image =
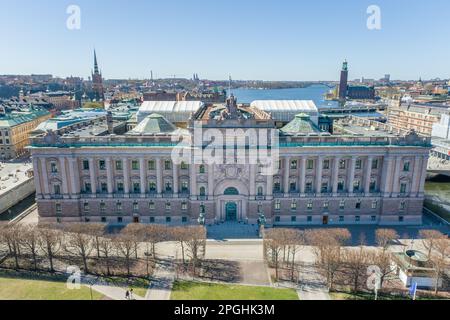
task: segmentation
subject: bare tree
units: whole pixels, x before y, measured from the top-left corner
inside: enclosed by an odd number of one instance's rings
[[[27,248],[30,253],[32,257],[33,261],[34,270],[38,270],[37,264],[37,260],[39,244],[39,233],[36,227],[32,225],[27,225],[23,227],[21,234],[21,241],[24,247]]]
[[[370,264],[372,264],[378,267],[380,272],[379,274],[380,280],[380,289],[382,289],[385,282],[387,278],[391,275],[395,274],[395,268],[392,267],[391,258],[391,253],[390,253],[386,251],[378,251],[369,255],[369,259],[371,260]]]
[[[44,252],[49,261],[50,267],[50,271],[54,273],[54,266],[53,261],[56,255],[61,248],[62,240],[62,235],[60,230],[58,230],[56,225],[52,224],[40,224],[38,229],[39,237],[39,245]]]
[[[206,243],[207,235],[205,226],[191,226],[186,228],[188,233],[187,236],[186,246],[187,248],[187,254],[189,257],[193,266],[193,274],[196,275],[196,268],[200,259],[205,255]]]
[[[281,256],[285,246],[285,239],[284,235],[285,229],[278,228],[274,229],[264,230],[264,254],[267,260],[272,264],[275,269],[275,278],[277,282],[279,278],[279,272]]]
[[[443,277],[445,272],[449,268],[450,264],[450,240],[447,238],[440,238],[434,240],[433,246],[434,250],[432,251],[430,260],[434,268],[435,278],[435,294],[438,294],[439,290],[439,283]]]
[[[111,256],[115,248],[115,246],[113,240],[107,237],[101,237],[100,239],[99,237],[98,247],[100,251],[103,255],[103,258],[106,264],[107,273],[107,277],[111,275],[110,268],[110,262]]]
[[[96,250],[97,254],[97,257],[100,258],[100,254],[101,250],[100,245],[101,239],[105,234],[107,225],[100,223],[90,223],[86,225],[85,224],[86,229],[86,233],[90,234],[93,237]]]
[[[364,278],[367,276],[367,268],[370,262],[370,255],[366,249],[362,245],[358,248],[351,248],[344,250],[342,257],[343,262],[346,267],[346,273],[349,283],[351,283],[353,291],[356,292],[358,291]]]
[[[130,234],[124,234],[122,233],[117,236],[113,238],[113,243],[119,255],[125,259],[127,271],[127,275],[130,276],[131,274],[131,264],[135,249],[135,241],[136,241],[134,236]]]
[[[84,223],[72,223],[65,226],[65,230],[67,233],[65,238],[65,242],[64,247],[67,252],[74,255],[81,257],[83,264],[85,273],[89,273],[88,261],[88,257],[89,257],[94,248],[94,243],[93,236],[87,233],[87,225]]]
[[[20,242],[22,230],[22,225],[16,224],[14,225],[8,224],[3,226],[0,236],[2,237],[3,241],[7,246],[9,251],[9,255],[14,258],[15,269],[19,269],[19,258],[21,253],[20,250]]]
[[[179,243],[181,248],[181,252],[183,265],[185,265],[186,262],[185,253],[186,242],[188,241],[189,229],[185,227],[176,227],[171,229],[171,233],[173,240]]]
[[[121,233],[126,235],[130,235],[131,237],[134,241],[134,246],[135,259],[138,259],[139,244],[145,240],[147,231],[146,232],[147,228],[145,225],[138,223],[131,223],[126,226],[121,232]]]
[[[342,246],[346,244],[351,238],[350,232],[346,229],[317,229],[315,230],[307,230],[305,235],[308,243],[314,247],[314,252],[317,258],[316,261],[316,265],[320,273],[326,278],[327,286],[330,291],[333,291],[335,282],[336,276],[343,266],[342,263]]]
[[[167,239],[167,235],[169,231],[167,227],[162,225],[158,225],[150,224],[151,225],[146,225],[144,231],[144,240],[146,243],[151,245],[151,249],[152,255],[154,259],[157,259],[157,255],[156,246],[157,244],[166,240]]]
[[[388,248],[392,241],[396,240],[400,237],[399,236],[395,230],[391,229],[380,229],[376,230],[376,241],[379,247],[383,248],[383,252],[385,252]]]
[[[436,230],[420,230],[419,233],[419,237],[424,240],[423,241],[423,245],[428,251],[428,258],[430,258],[433,250],[435,246],[435,241],[446,237],[440,232]]]
[[[296,254],[300,251],[305,244],[305,236],[304,232],[299,230],[293,229],[287,229],[285,234],[286,242],[287,247],[288,245],[288,250],[287,263],[290,271],[290,275],[291,281],[294,281],[295,265]]]

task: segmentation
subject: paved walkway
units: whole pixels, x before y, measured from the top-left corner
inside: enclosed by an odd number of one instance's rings
[[[121,288],[123,287],[114,286],[102,281],[95,277],[89,276],[85,276],[83,279],[82,284],[88,287],[92,285],[92,289],[106,296],[111,299],[116,300],[126,300],[126,293],[127,289]],[[134,295],[131,300],[144,300],[144,299],[136,295]]]
[[[298,295],[301,300],[331,300],[330,296],[327,289],[325,279],[322,278],[318,271],[313,264],[306,264],[301,268],[300,277],[300,287],[297,291]]]
[[[227,222],[216,225],[207,226],[208,239],[220,240],[231,239],[259,239],[258,230],[258,226],[249,224],[234,222]]]
[[[157,269],[156,269],[151,281],[150,287],[145,297],[145,300],[170,300],[170,298],[173,286],[173,283],[175,279],[175,272],[172,263],[166,263],[164,264],[160,264]]]
[[[266,265],[263,261],[240,261],[240,267],[241,279],[240,284],[255,285],[270,286],[271,284],[268,272]]]

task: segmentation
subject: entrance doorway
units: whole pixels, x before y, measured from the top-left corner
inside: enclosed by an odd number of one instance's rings
[[[226,205],[225,209],[226,213],[226,221],[237,221],[237,204],[234,202],[228,202]]]
[[[328,216],[324,216],[323,219],[323,225],[328,225],[329,221],[329,217]]]
[[[139,217],[133,217],[133,222],[135,223],[139,223],[140,221]]]

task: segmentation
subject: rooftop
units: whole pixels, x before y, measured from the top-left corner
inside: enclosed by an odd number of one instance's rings
[[[27,109],[29,110],[18,112],[19,111],[14,111],[5,115],[0,115],[0,127],[8,128],[12,127],[29,122],[41,117],[50,115],[49,111],[42,109]]]
[[[310,100],[256,100],[251,103],[251,106],[262,110],[267,112],[278,111],[292,111],[303,112],[307,111],[312,112],[318,112],[317,106],[315,105],[314,101]]]
[[[8,163],[0,163],[0,196],[9,191],[13,188],[30,179],[26,172],[32,169],[32,165],[29,163],[12,163],[6,162]]]

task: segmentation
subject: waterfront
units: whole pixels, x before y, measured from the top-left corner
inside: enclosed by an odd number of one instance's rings
[[[315,85],[304,88],[278,89],[270,89],[266,90],[258,89],[249,89],[241,88],[232,90],[233,94],[237,97],[238,103],[250,103],[256,100],[313,100],[318,107],[337,107],[339,103],[331,101],[325,101],[324,95],[331,89],[324,85]]]

